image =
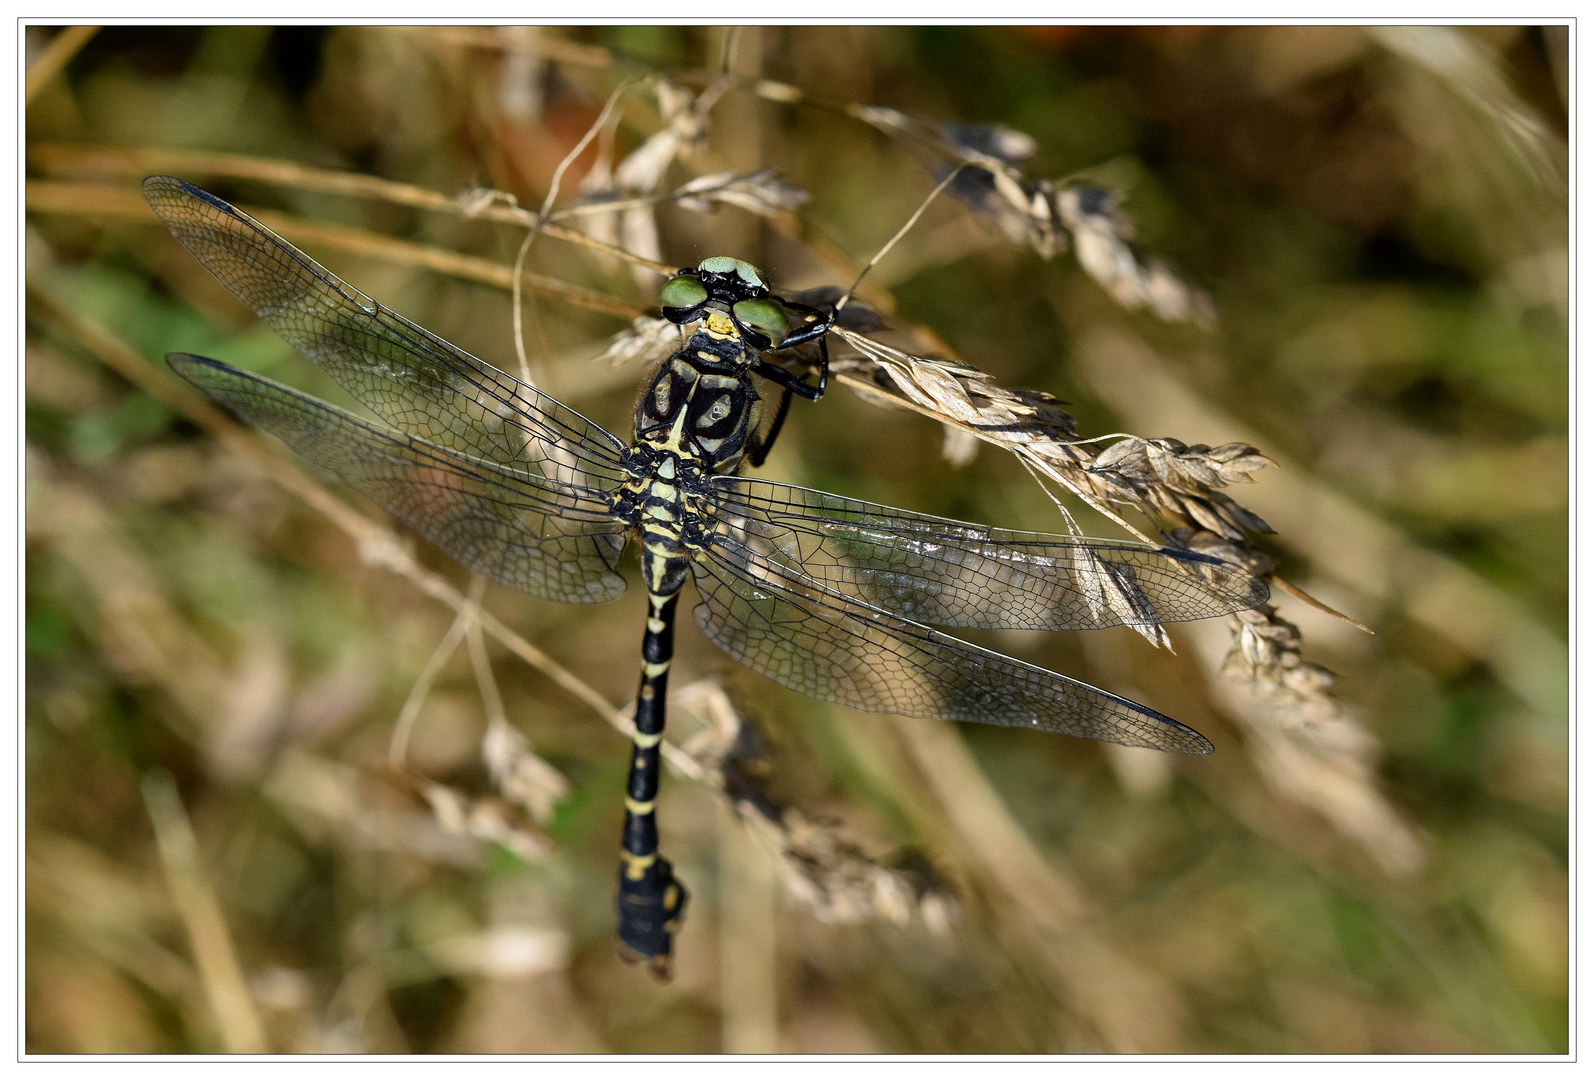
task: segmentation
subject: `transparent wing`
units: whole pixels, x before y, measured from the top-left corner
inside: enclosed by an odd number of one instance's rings
[[[1134,543],[1012,531],[924,515],[793,486],[737,477],[714,477],[716,529],[730,533],[767,559],[814,579],[831,590],[912,621],[953,627],[1070,630],[1124,625],[1144,626],[1214,617],[1257,606],[1269,598],[1266,584],[1239,566],[1190,551]]]
[[[613,517],[602,492],[553,481],[528,471],[477,459],[409,434],[367,422],[325,402],[277,383],[202,357],[173,352],[166,358],[174,370],[241,419],[274,435],[304,457],[324,467],[415,529],[465,566],[509,588],[543,598],[573,603],[610,601],[625,592],[626,582],[614,569],[625,545],[624,525]]]
[[[622,445],[613,435],[550,397],[479,360],[376,303],[236,208],[191,184],[172,177],[152,176],[143,181],[143,196],[176,237],[209,270],[280,335],[335,378],[353,396],[392,426],[439,446],[486,461],[535,471],[558,483],[581,485],[619,478]]]
[[[1028,728],[1163,750],[1200,754],[1212,752],[1211,744],[1197,732],[1153,710],[1066,677],[969,644],[850,599],[726,536],[715,536],[691,566],[701,600],[694,610],[695,620],[713,642],[744,665],[798,693],[868,711]]]

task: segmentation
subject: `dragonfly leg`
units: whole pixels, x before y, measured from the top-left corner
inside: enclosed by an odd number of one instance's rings
[[[780,431],[786,418],[792,398],[792,390],[783,387],[780,404],[768,432],[760,439],[749,439],[747,452],[749,463],[755,468],[762,466]]]
[[[834,310],[823,311],[806,305],[780,300],[787,309],[815,316],[814,320],[801,327],[788,336],[780,347],[780,351],[817,341],[819,354],[817,387],[803,378],[773,363],[760,359],[753,366],[754,373],[782,387],[782,398],[774,420],[769,430],[759,443],[748,447],[748,460],[754,468],[761,466],[772,448],[785,420],[794,393],[810,401],[818,400],[827,389],[829,364],[827,335],[835,320]]]
[[[755,446],[749,441],[747,453],[750,464],[756,467],[762,465],[783,425],[794,393],[810,401],[817,401],[823,393],[828,374],[828,358],[824,342],[821,337],[820,346],[822,360],[820,374],[820,384],[816,386],[807,382],[792,372],[763,360],[756,361],[752,367],[754,373],[781,387],[782,397],[774,421],[769,430]]]
[[[659,979],[670,978],[673,936],[679,925],[689,893],[674,877],[672,865],[660,855],[655,809],[659,783],[660,747],[665,721],[665,702],[669,668],[673,653],[673,624],[678,594],[663,596],[650,593],[650,610],[643,645],[643,669],[636,706],[633,754],[628,781],[617,902],[622,957],[633,962],[645,962]]]
[[[836,321],[836,311],[828,307],[823,311],[809,306],[782,300],[781,303],[789,309],[802,313],[815,315],[815,319],[789,334],[779,347],[781,351],[812,342],[817,342],[819,349],[819,379],[817,388],[810,387],[812,394],[803,394],[810,400],[817,400],[826,390],[828,383],[828,334]]]
[[[826,390],[828,383],[828,333],[835,323],[836,315],[833,309],[823,312],[806,306],[783,301],[787,307],[815,314],[817,318],[789,335],[781,345],[781,351],[811,342],[817,342],[820,356],[818,385],[810,400],[817,400]]]
[[[825,310],[777,297],[779,303],[787,309],[801,314],[814,316],[813,320],[795,329],[784,340],[782,348],[807,342],[823,336],[835,324],[836,312],[827,305]]]

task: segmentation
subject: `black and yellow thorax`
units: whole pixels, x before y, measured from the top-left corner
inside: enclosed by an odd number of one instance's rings
[[[736,465],[757,429],[764,405],[752,381],[752,357],[731,319],[721,311],[707,311],[685,346],[663,362],[637,403],[634,434],[637,442],[694,462],[705,471],[724,471]]]

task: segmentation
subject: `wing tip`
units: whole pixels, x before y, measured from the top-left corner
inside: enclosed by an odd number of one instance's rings
[[[174,188],[180,189],[191,186],[179,178],[164,174],[153,174],[145,177],[141,183],[141,190],[147,199],[154,193]]]
[[[239,211],[230,204],[200,187],[178,177],[162,174],[154,174],[144,178],[140,185],[142,194],[146,202],[164,220],[163,207],[184,198],[204,203],[216,210],[228,215],[239,216]]]
[[[1143,706],[1139,706],[1157,719],[1163,729],[1160,733],[1164,738],[1162,745],[1155,747],[1166,751],[1187,754],[1193,756],[1208,756],[1215,752],[1215,747],[1203,734],[1188,725]]]
[[[164,358],[168,366],[179,375],[192,381],[190,373],[201,369],[224,370],[235,370],[222,362],[211,358],[187,352],[175,351],[166,353]]]
[[[1134,742],[1125,741],[1125,745],[1137,745],[1166,752],[1186,754],[1193,756],[1207,756],[1215,753],[1215,747],[1203,734],[1183,723],[1148,707],[1119,698],[1143,718],[1155,721],[1154,734],[1148,735],[1143,734]],[[1120,741],[1108,736],[1104,741]]]
[[[1106,742],[1198,757],[1209,756],[1215,752],[1214,744],[1198,731],[1178,721],[1140,705],[1144,718],[1156,720],[1157,727],[1151,731],[1119,732],[1108,734],[1094,733],[1083,736]]]

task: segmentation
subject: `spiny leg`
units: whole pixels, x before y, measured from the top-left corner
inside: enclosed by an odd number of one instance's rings
[[[833,306],[827,304],[823,309],[778,297],[774,297],[780,304],[789,310],[805,315],[812,315],[813,319],[790,332],[778,347],[782,350],[818,340],[822,341],[836,322],[836,312]]]
[[[816,400],[824,394],[828,385],[829,366],[828,345],[828,334],[837,322],[837,310],[829,305],[823,310],[807,305],[781,299],[779,303],[791,310],[814,316],[813,320],[788,335],[776,351],[782,351],[813,342],[817,342],[819,354],[817,387],[810,386],[805,381],[801,384],[810,391],[796,390],[809,400]]]
[[[828,379],[828,352],[824,337],[818,339],[821,356],[820,382],[817,387],[785,369],[763,360],[757,360],[753,366],[754,373],[780,386],[782,390],[781,401],[770,428],[756,443],[750,440],[748,448],[748,460],[755,469],[763,464],[783,426],[794,393],[810,401],[818,400],[824,392]]]
[[[666,596],[649,593],[650,610],[643,642],[643,666],[635,712],[634,748],[628,780],[617,902],[622,957],[633,962],[645,961],[660,980],[670,978],[673,936],[678,927],[689,894],[674,878],[672,865],[658,853],[658,834],[655,811],[659,783],[660,749],[665,721],[665,703],[669,670],[673,652],[673,623],[679,592]]]
[[[819,355],[817,387],[807,382],[805,378],[758,357],[751,366],[755,373],[781,387],[782,396],[772,424],[762,437],[749,440],[747,447],[748,462],[755,468],[763,464],[783,427],[794,392],[809,401],[819,400],[827,388],[829,359],[826,335],[836,322],[834,310],[817,308],[772,295],[773,300],[789,310],[814,317],[810,321],[785,337],[780,344],[764,351],[768,353],[783,352],[801,345],[817,342]]]

